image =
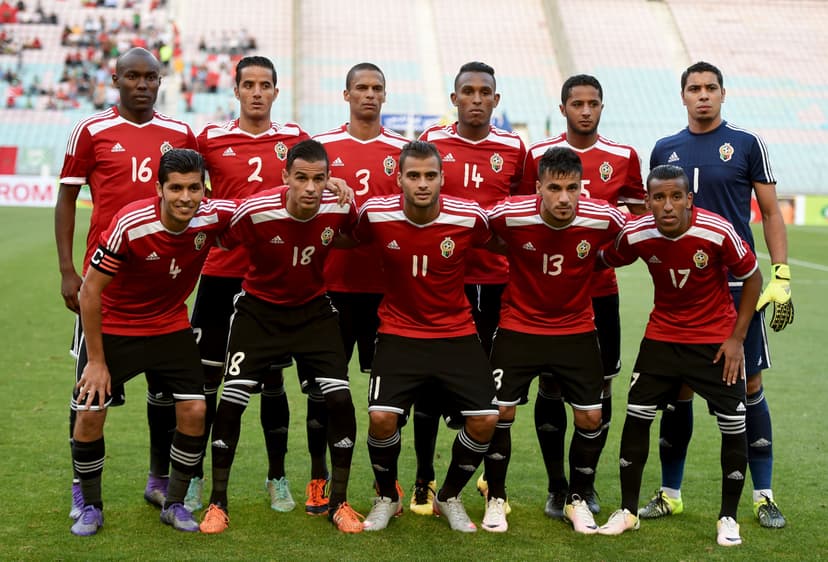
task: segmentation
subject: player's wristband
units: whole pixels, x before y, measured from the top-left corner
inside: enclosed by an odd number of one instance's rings
[[[790,273],[790,269],[788,265],[779,263],[781,264],[772,264],[772,274],[775,279],[790,281],[791,277]]]

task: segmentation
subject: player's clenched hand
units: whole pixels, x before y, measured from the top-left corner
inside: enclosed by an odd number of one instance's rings
[[[78,295],[82,281],[81,277],[74,271],[63,274],[61,280],[61,294],[64,300],[66,307],[76,313],[80,312],[79,300]]]
[[[720,347],[714,359],[714,363],[719,363],[722,357],[724,357],[723,373],[722,378],[723,382],[728,386],[735,384],[739,380],[745,378],[745,370],[743,341],[732,337],[726,340]]]
[[[791,299],[790,278],[790,270],[788,264],[772,264],[772,278],[758,300],[756,310],[761,311],[773,302],[773,310],[770,323],[770,327],[775,331],[779,332],[794,321],[794,307]]]
[[[326,186],[326,189],[338,196],[338,202],[340,206],[352,202],[354,198],[354,190],[348,186],[344,179],[334,177],[330,177]]]
[[[85,367],[81,377],[76,385],[76,389],[78,390],[77,405],[83,409],[88,409],[92,406],[103,406],[108,395],[111,394],[111,376],[105,363],[90,361]]]

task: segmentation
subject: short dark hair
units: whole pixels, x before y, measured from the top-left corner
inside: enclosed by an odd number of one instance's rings
[[[538,163],[538,178],[542,178],[545,174],[549,173],[556,176],[565,175],[576,173],[581,176],[583,172],[583,166],[577,153],[569,147],[556,146],[547,150],[540,159]]]
[[[689,193],[689,179],[684,171],[681,167],[673,165],[666,164],[657,166],[651,170],[647,177],[646,181],[647,191],[649,191],[650,184],[652,180],[665,180],[680,179],[685,191]]]
[[[323,145],[315,140],[309,139],[300,142],[295,145],[288,151],[286,159],[286,169],[290,171],[295,160],[300,159],[309,162],[314,162],[325,161],[326,171],[329,166],[329,161],[327,153]]]
[[[711,63],[700,61],[688,67],[681,75],[681,90],[683,92],[688,80],[688,76],[693,73],[697,73],[710,72],[715,74],[717,78],[720,87],[724,88],[722,71]]]
[[[274,64],[269,58],[261,56],[245,56],[237,63],[235,71],[235,80],[236,86],[240,86],[241,76],[241,71],[245,68],[253,66],[262,67],[271,70],[273,85],[277,85],[277,73]]]
[[[399,161],[399,170],[402,171],[405,161],[409,156],[418,159],[426,159],[434,156],[437,160],[439,169],[442,170],[442,160],[439,152],[436,146],[432,143],[420,140],[415,140],[404,145],[400,152]]]
[[[491,66],[485,63],[477,61],[473,61],[463,64],[460,68],[454,80],[454,88],[456,92],[459,85],[459,80],[462,74],[469,72],[476,72],[488,74],[491,76],[496,87],[495,71]]]
[[[200,153],[191,149],[180,149],[173,148],[164,153],[160,158],[158,170],[158,181],[162,186],[168,181],[170,173],[181,173],[200,172],[202,184],[205,180],[205,165],[204,160]]]
[[[563,84],[561,90],[561,102],[564,106],[570,96],[572,88],[579,86],[591,86],[598,89],[599,99],[603,100],[603,90],[599,81],[593,76],[585,74],[580,74],[568,77]]]
[[[352,83],[357,72],[368,70],[376,72],[380,74],[382,78],[383,87],[386,81],[383,71],[375,64],[367,62],[363,62],[355,65],[349,70],[346,76],[346,82],[345,89],[350,90]]]

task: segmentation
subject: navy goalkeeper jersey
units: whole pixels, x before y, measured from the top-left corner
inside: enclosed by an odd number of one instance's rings
[[[756,134],[723,121],[718,128],[708,133],[696,134],[685,128],[673,135],[660,139],[653,148],[650,159],[650,168],[665,164],[680,166],[688,176],[694,195],[694,201],[699,207],[715,212],[731,222],[740,236],[755,250],[754,239],[750,228],[752,184],[756,182],[772,184],[776,183],[771,167],[765,142]]]

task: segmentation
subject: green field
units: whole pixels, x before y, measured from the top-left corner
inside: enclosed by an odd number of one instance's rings
[[[697,419],[684,482],[685,513],[670,519],[643,522],[640,531],[616,537],[578,536],[565,524],[543,516],[546,483],[532,424],[532,406],[520,408],[513,430],[513,455],[508,482],[512,512],[509,533],[465,535],[451,531],[445,521],[406,513],[384,532],[347,536],[339,533],[324,519],[307,517],[301,510],[281,515],[269,509],[263,487],[266,462],[255,397],[249,409],[231,481],[231,527],[219,536],[185,535],[160,524],[157,511],[142,500],[148,457],[143,378],[136,378],[127,385],[127,406],[111,411],[107,426],[107,463],[104,473],[105,525],[99,535],[87,539],[69,534],[70,476],[67,411],[73,364],[67,352],[73,319],[60,299],[51,210],[0,208],[0,330],[5,333],[0,380],[2,421],[0,425],[0,497],[8,515],[0,541],[0,559],[185,559],[390,560],[413,559],[468,560],[649,560],[811,560],[828,558],[823,526],[828,519],[826,472],[828,421],[818,415],[828,391],[820,349],[828,343],[826,299],[828,288],[828,228],[793,227],[789,231],[796,320],[785,332],[770,334],[775,368],[765,374],[765,385],[774,421],[776,467],[773,490],[789,524],[782,530],[761,529],[752,517],[749,480],[739,508],[744,545],[727,550],[715,544],[715,521],[719,503],[719,434],[701,399],[696,401]],[[651,303],[650,282],[643,267],[635,265],[620,271],[625,368],[615,385],[613,430],[599,467],[597,484],[603,510],[597,519],[602,524],[620,501],[617,456],[630,371]],[[367,376],[355,374],[352,381],[359,431],[350,490],[350,502],[362,513],[369,511],[373,479],[365,445]],[[293,412],[287,470],[297,502],[301,500],[309,471],[304,432],[305,407],[292,370],[285,373]],[[411,433],[406,429],[400,466],[404,488],[413,484],[414,468]],[[642,498],[657,488],[659,481],[655,426]],[[444,474],[452,433],[441,427],[437,464],[438,479]],[[479,524],[484,504],[472,488],[464,496],[469,515]],[[89,211],[81,211],[77,221],[84,232]],[[85,244],[77,237],[76,256]]]

